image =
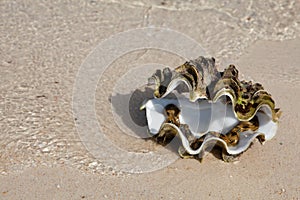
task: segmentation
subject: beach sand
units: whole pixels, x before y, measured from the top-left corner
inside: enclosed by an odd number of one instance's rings
[[[300,40],[298,4],[254,4],[246,9],[247,5],[240,5],[244,9],[237,9],[238,4],[220,5],[216,3],[198,4],[192,1],[185,4],[175,1],[132,2],[127,1],[99,2],[95,1],[66,3],[62,2],[45,3],[2,1],[0,5],[1,16],[0,31],[0,165],[0,199],[300,199],[300,189],[299,128],[300,68]],[[222,66],[233,63],[244,77],[261,83],[272,96],[283,113],[280,120],[276,137],[262,145],[257,141],[234,163],[225,163],[217,156],[210,153],[200,162],[193,159],[177,159],[172,163],[161,169],[146,173],[132,174],[116,171],[103,160],[94,158],[85,148],[76,130],[72,107],[73,88],[78,70],[90,52],[103,40],[121,31],[148,26],[164,27],[181,32],[198,41]],[[141,50],[123,56],[109,67],[98,84],[96,95],[96,113],[104,131],[111,140],[125,148],[138,151],[144,143],[148,149],[162,148],[140,139],[130,139],[126,142],[127,137],[121,136],[122,132],[121,128],[113,122],[114,118],[110,112],[111,106],[111,95],[119,77],[134,66],[140,66],[146,63],[157,63],[174,67],[183,63],[184,59],[173,54],[152,50]],[[268,11],[270,5],[275,12]]]

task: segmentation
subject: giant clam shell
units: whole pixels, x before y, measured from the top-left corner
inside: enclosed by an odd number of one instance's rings
[[[240,81],[238,77],[238,71],[235,66],[231,65],[223,71],[219,72],[216,67],[214,58],[208,58],[200,57],[187,62],[173,70],[166,68],[162,71],[158,70],[149,80],[149,84],[155,84],[154,98],[147,101],[142,105],[141,109],[146,109],[146,115],[149,131],[159,143],[166,144],[172,140],[177,134],[180,138],[182,143],[182,147],[179,152],[182,157],[186,157],[198,155],[203,155],[204,151],[210,146],[216,144],[223,147],[223,159],[229,161],[232,155],[239,155],[247,149],[256,137],[261,142],[272,139],[276,133],[278,120],[280,113],[279,109],[276,109],[274,101],[269,93],[265,91],[262,84],[243,81]],[[170,94],[181,84],[187,85],[189,96],[179,95],[176,99],[169,98]]]

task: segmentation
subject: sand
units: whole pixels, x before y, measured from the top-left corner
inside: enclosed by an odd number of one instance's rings
[[[300,128],[299,122],[300,74],[300,43],[299,18],[297,14],[299,3],[255,3],[251,5],[234,3],[228,4],[169,1],[135,2],[124,1],[100,2],[95,1],[83,2],[58,2],[48,3],[1,1],[0,6],[0,131],[0,199],[300,199],[300,183],[299,178],[300,164],[298,143],[300,140],[298,132]],[[283,112],[276,137],[262,145],[257,141],[239,159],[237,163],[225,163],[216,155],[209,153],[201,163],[192,159],[177,159],[161,169],[146,173],[132,174],[113,168],[120,166],[119,161],[113,162],[94,157],[86,148],[76,128],[72,105],[73,91],[77,73],[90,52],[94,50],[100,42],[119,32],[137,28],[154,26],[168,28],[182,33],[194,39],[224,67],[233,62],[246,79],[252,79],[263,84],[273,97]],[[96,114],[103,131],[111,141],[129,151],[157,151],[164,148],[137,138],[128,137],[129,132],[146,130],[142,121],[136,121],[142,128],[132,127],[122,127],[130,124],[118,109],[118,102],[114,103],[115,86],[124,74],[137,66],[147,68],[144,72],[145,77],[153,69],[143,66],[150,63],[158,63],[153,70],[164,65],[175,67],[186,59],[161,50],[138,50],[122,56],[108,67],[96,86],[95,97]],[[120,91],[126,93],[141,82],[130,85],[119,84]],[[175,152],[168,152],[166,159],[174,158]],[[198,53],[191,50],[191,57]],[[111,113],[115,108],[117,117]],[[142,75],[138,80],[143,80]]]

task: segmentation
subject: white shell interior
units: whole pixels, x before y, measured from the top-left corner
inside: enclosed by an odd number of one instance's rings
[[[256,114],[259,121],[259,128],[256,132],[246,131],[241,133],[239,143],[233,147],[228,147],[226,143],[221,139],[209,133],[210,132],[218,132],[224,134],[228,133],[232,128],[236,126],[239,122],[233,111],[232,105],[222,103],[222,101],[210,102],[202,100],[200,101],[192,102],[185,98],[181,99],[170,99],[165,98],[161,99],[152,99],[147,101],[143,106],[146,110],[146,115],[148,123],[149,132],[154,135],[158,133],[166,118],[164,107],[169,104],[175,104],[181,111],[179,117],[181,124],[187,124],[190,130],[195,137],[198,138],[206,135],[203,143],[198,149],[194,150],[190,148],[188,140],[177,126],[170,124],[172,126],[177,130],[182,142],[182,144],[189,154],[194,155],[201,153],[201,151],[205,150],[206,146],[211,143],[221,142],[224,146],[229,154],[238,154],[246,150],[254,139],[259,135],[264,135],[266,140],[270,140],[276,133],[277,127],[277,123],[273,122],[272,119],[271,109],[267,106],[262,106]]]

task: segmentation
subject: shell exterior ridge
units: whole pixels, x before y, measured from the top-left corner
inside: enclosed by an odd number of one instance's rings
[[[159,70],[150,78],[155,80],[155,87],[154,98],[163,98],[173,91],[182,82],[188,87],[189,91],[190,101],[194,102],[200,99],[206,99],[214,101],[214,102],[224,96],[232,97],[231,101],[234,111],[239,119],[243,121],[250,120],[255,114],[260,107],[264,104],[269,106],[272,111],[273,121],[278,121],[279,116],[278,111],[275,107],[274,101],[269,93],[265,91],[262,85],[258,83],[252,83],[252,81],[241,81],[237,78],[239,73],[234,65],[231,65],[223,71],[219,72],[216,67],[214,58],[205,58],[201,56],[194,60],[187,62],[171,71],[168,67],[162,71],[168,71],[163,73]],[[161,76],[157,75],[158,71],[160,71]]]

